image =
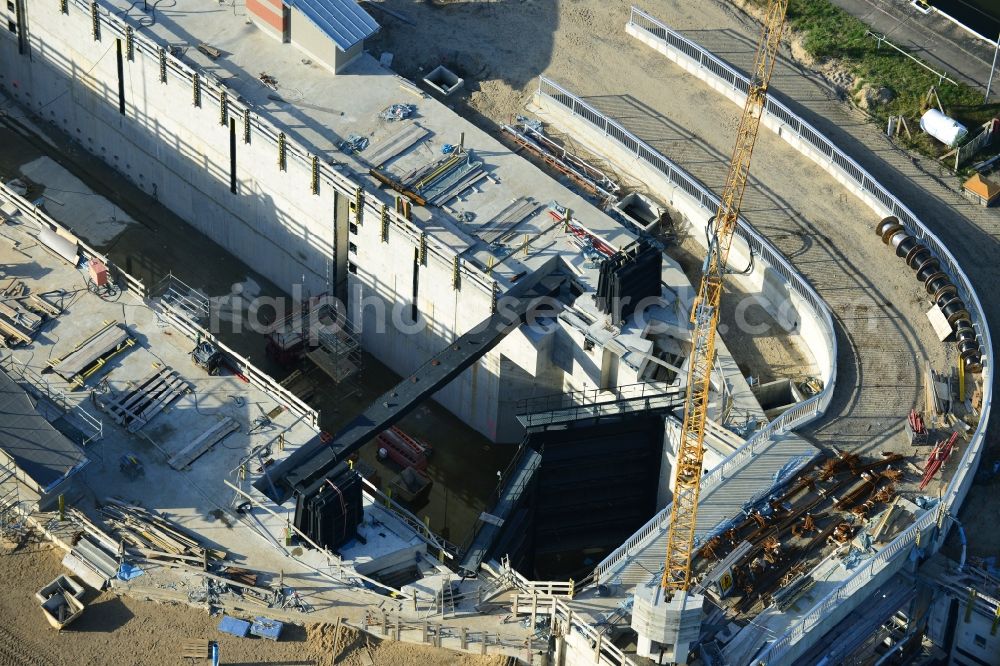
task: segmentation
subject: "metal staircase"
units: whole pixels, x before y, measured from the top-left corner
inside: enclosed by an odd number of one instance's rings
[[[22,531],[24,524],[20,506],[20,496],[19,487],[14,466],[10,464],[0,464],[0,536],[9,539]]]

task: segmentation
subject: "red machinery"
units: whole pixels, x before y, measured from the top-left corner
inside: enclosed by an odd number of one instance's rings
[[[427,469],[427,459],[432,452],[432,447],[411,437],[397,427],[392,427],[377,436],[375,440],[378,447],[378,457],[382,460],[390,460],[403,468],[411,467],[421,471]]]
[[[111,279],[107,265],[103,261],[96,257],[91,257],[88,261],[88,274],[87,285],[89,290],[102,298],[114,298],[119,292],[118,288]]]

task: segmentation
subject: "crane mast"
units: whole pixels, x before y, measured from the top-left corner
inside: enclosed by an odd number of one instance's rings
[[[684,417],[675,470],[675,487],[667,540],[666,560],[661,585],[667,594],[688,591],[691,581],[691,565],[695,540],[695,528],[703,464],[703,445],[720,305],[727,262],[749,174],[750,162],[785,21],[788,0],[769,0],[745,104],[737,133],[737,137],[719,207],[715,216],[702,278],[691,316],[693,329],[687,381]]]

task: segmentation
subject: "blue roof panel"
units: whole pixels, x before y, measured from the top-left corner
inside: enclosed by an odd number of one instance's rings
[[[345,51],[379,31],[379,25],[368,13],[357,4],[356,0],[284,0],[285,4],[298,9],[312,22],[333,40],[341,50]]]

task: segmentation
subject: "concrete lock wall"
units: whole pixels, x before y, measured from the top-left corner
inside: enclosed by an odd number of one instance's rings
[[[400,374],[410,374],[460,334],[473,328],[492,314],[492,295],[470,280],[461,280],[456,288],[454,281],[454,266],[432,252],[421,257],[420,239],[391,228],[384,236],[380,220],[365,216],[361,225],[351,226],[348,257],[352,269],[347,279],[352,318],[360,325],[362,346]],[[492,439],[511,441],[518,436],[510,429],[516,425],[511,410],[500,410],[500,358],[516,344],[516,338],[508,338],[434,396],[436,400],[468,424]],[[416,275],[416,295],[414,291],[414,271]]]
[[[413,250],[420,246],[420,228],[387,209],[391,263],[387,262],[381,235],[381,203],[371,194],[364,198],[362,221],[354,235],[348,229],[358,219],[354,206],[358,186],[348,177],[317,161],[290,138],[285,138],[286,154],[279,166],[279,129],[248,111],[250,142],[245,143],[243,107],[220,83],[201,73],[197,96],[193,70],[136,33],[133,60],[127,56],[126,27],[117,15],[99,9],[99,39],[95,39],[89,6],[80,0],[70,0],[64,15],[57,2],[32,4],[30,11],[30,55],[19,55],[14,34],[0,38],[0,86],[29,110],[58,127],[139,187],[288,292],[302,283],[304,296],[333,292],[354,298],[375,297],[388,315],[379,326],[370,317],[362,333],[362,344],[399,374],[408,374],[451,340],[487,317],[493,304],[489,278],[460,261],[456,276],[455,254],[428,236],[427,252],[419,270],[418,313],[427,326],[415,332],[392,322],[392,304],[412,300]],[[435,397],[446,407],[486,436],[511,441],[517,438],[512,401],[499,411],[500,357],[510,352],[514,343],[507,340]],[[237,194],[230,193],[230,120],[235,120]],[[123,54],[124,114],[119,111],[117,55],[120,40]],[[313,169],[318,170],[318,192],[313,191]],[[166,82],[160,81],[162,56]]]
[[[229,123],[221,124],[220,100],[203,88],[199,106],[195,104],[194,86],[170,77],[161,83],[159,60],[137,50],[131,62],[124,54],[125,114],[119,112],[116,51],[120,44],[113,34],[102,34],[99,41],[93,38],[91,17],[71,2],[67,15],[60,12],[58,2],[31,3],[29,13],[31,57],[19,55],[13,38],[0,39],[0,85],[15,99],[77,140],[83,147],[119,171],[128,180],[169,207],[174,212],[287,291],[300,282],[309,295],[332,291],[334,278],[334,193],[332,187],[313,196],[309,171],[289,158],[284,171],[278,168],[278,153],[269,141],[243,142],[244,119],[236,117],[237,195],[230,192]]]
[[[606,137],[587,121],[541,95],[536,95],[534,102],[539,117],[569,131],[586,146],[600,154],[606,155],[617,166],[642,182],[662,200],[679,213],[691,236],[707,249],[705,228],[714,211],[710,211],[686,191],[667,180],[665,176],[643,160]],[[742,290],[759,297],[760,303],[779,324],[788,327],[786,335],[796,342],[800,348],[808,350],[819,372],[820,378],[825,384],[830,382],[832,369],[835,365],[832,355],[832,331],[828,330],[820,314],[794,290],[790,288],[788,281],[775,267],[757,257],[754,262],[754,269],[749,275],[730,275]],[[745,239],[736,237],[730,251],[729,265],[736,270],[741,270],[750,263],[750,247]]]
[[[771,99],[762,122],[794,148],[817,163],[879,215],[895,215],[942,260],[942,266],[959,288],[959,293],[968,305],[984,351],[984,393],[980,420],[960,460],[942,501],[953,510],[961,505],[970,487],[984,447],[985,433],[992,402],[992,349],[990,332],[978,297],[958,263],[947,248],[904,204],[881,185],[856,162],[788,108]],[[926,512],[909,528],[854,574],[850,581],[815,605],[801,622],[793,626],[774,642],[758,659],[772,663],[786,663],[802,645],[807,622],[825,616],[831,608],[837,608],[871,577],[874,562],[905,558],[914,543],[930,543],[931,552],[942,546],[948,534],[947,526],[933,534],[935,511]],[[701,47],[673,31],[661,22],[633,7],[632,17],[626,31],[660,52],[740,106],[745,100],[737,88],[739,82],[745,83],[745,77]],[[678,48],[667,46],[667,39]]]

